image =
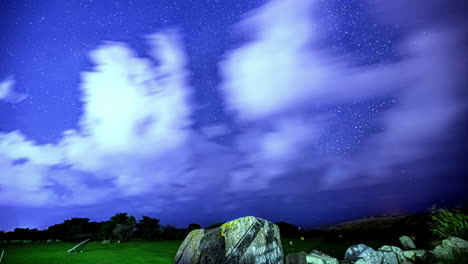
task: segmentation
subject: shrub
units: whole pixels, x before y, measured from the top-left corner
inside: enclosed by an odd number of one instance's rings
[[[439,209],[434,209],[431,214],[431,219],[432,221],[431,226],[431,230],[433,234],[442,238],[447,238],[452,236],[459,237],[463,239],[467,240],[468,236],[468,215],[457,210]]]

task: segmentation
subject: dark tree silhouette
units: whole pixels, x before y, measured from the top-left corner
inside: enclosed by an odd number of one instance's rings
[[[191,224],[187,227],[188,231],[189,232],[196,229],[200,229],[201,227],[199,224],[193,223]]]
[[[217,223],[212,224],[205,228],[209,229],[218,227],[223,225],[224,223],[219,222]]]
[[[147,216],[143,216],[136,225],[135,237],[136,236],[142,238],[146,240],[152,240],[159,239],[161,235],[161,229],[159,223],[159,219],[153,218]]]
[[[275,224],[279,226],[280,232],[281,237],[295,237],[299,235],[299,228],[298,226],[281,221]]]
[[[136,223],[136,219],[132,216],[128,216],[127,213],[119,213],[111,217],[111,221],[115,224],[115,227],[112,233],[116,239],[117,238],[119,243],[124,242],[133,234],[135,227]]]

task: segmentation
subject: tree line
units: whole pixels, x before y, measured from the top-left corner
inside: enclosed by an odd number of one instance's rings
[[[40,241],[45,242],[62,241],[77,242],[89,239],[95,241],[116,242],[121,243],[130,240],[183,240],[190,231],[201,228],[200,224],[192,223],[186,228],[177,228],[171,225],[161,225],[159,219],[145,216],[138,220],[134,216],[130,216],[126,213],[117,213],[107,221],[99,222],[93,222],[88,218],[73,218],[66,220],[62,223],[53,225],[44,230],[25,228],[17,228],[10,232],[0,231],[0,241]],[[281,236],[293,237],[297,235],[299,231],[298,227],[284,222],[275,223],[280,227]],[[220,222],[204,227],[208,229],[221,226],[223,223]]]
[[[53,225],[44,230],[25,228],[17,228],[10,232],[0,231],[0,241],[10,241],[14,240],[33,241],[66,241],[75,242],[82,241],[86,239],[97,241],[101,240],[105,241],[124,242],[130,240],[177,240],[184,239],[190,230],[201,228],[199,224],[192,223],[186,228],[177,228],[171,225],[162,226],[159,219],[145,216],[138,220],[134,216],[130,216],[126,213],[117,213],[107,221],[99,222],[93,222],[88,218],[73,218],[66,220],[62,223]]]

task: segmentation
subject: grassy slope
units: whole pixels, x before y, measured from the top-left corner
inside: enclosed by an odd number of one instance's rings
[[[1,264],[39,264],[43,263],[52,264],[125,264],[146,264],[153,263],[168,264],[172,262],[178,248],[182,241],[163,241],[159,242],[131,242],[120,244],[104,244],[97,242],[88,244],[83,253],[67,253],[67,250],[77,243],[45,244],[0,245],[0,250],[4,248],[5,254]]]

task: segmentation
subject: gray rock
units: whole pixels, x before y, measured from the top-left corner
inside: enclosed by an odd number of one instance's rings
[[[436,257],[440,259],[443,258],[452,258],[454,254],[456,254],[462,256],[468,255],[468,242],[460,238],[456,237],[450,237],[448,238],[443,240],[441,245],[436,246],[432,252]]]
[[[312,250],[306,257],[307,264],[339,264],[338,260],[321,252],[316,250]]]
[[[409,250],[416,249],[416,247],[413,240],[410,237],[406,236],[401,236],[399,239],[402,245],[405,250]]]
[[[386,245],[379,248],[378,251],[384,252],[392,252],[396,255],[398,262],[398,263],[402,264],[403,263],[408,263],[408,261],[404,254],[404,252],[401,248],[394,246],[388,246]]]
[[[429,256],[430,252],[426,250],[406,250],[408,251],[403,251],[403,253],[406,259],[412,262],[418,261],[419,260],[423,260]]]
[[[367,246],[363,244],[357,244],[359,245],[354,245],[348,248],[345,253],[344,260],[352,261],[356,261],[360,259],[367,258],[374,254],[376,252],[372,248]]]
[[[263,219],[250,216],[233,220],[228,222],[219,227],[210,229],[197,229],[190,232],[180,246],[174,259],[174,264],[252,264],[256,263],[261,264],[283,264],[284,260],[280,237],[279,228],[272,223]]]
[[[397,253],[390,251],[376,251],[369,247],[363,244],[359,244],[349,247],[345,254],[345,260],[350,261],[355,261],[355,264],[399,264],[398,257]],[[383,248],[386,249],[388,248]]]
[[[436,257],[440,259],[443,258],[449,258],[452,254],[452,252],[448,249],[440,245],[437,245],[432,252]]]
[[[382,259],[381,264],[400,264],[400,262],[398,258],[398,256],[395,252],[385,251],[378,251],[377,253],[382,255]]]
[[[455,248],[459,249],[463,251],[468,251],[468,242],[458,237],[450,237],[448,238],[443,240],[442,242],[442,246],[443,246],[446,248]]]
[[[305,252],[298,252],[296,253],[291,253],[286,256],[285,260],[285,264],[308,264],[307,259],[307,253]]]

